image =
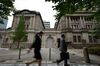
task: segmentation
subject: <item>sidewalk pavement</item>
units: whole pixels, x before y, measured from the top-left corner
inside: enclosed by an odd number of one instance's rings
[[[0,63],[6,64],[4,63],[11,63],[9,64],[14,63],[22,63],[23,65],[24,62],[33,60],[33,55],[34,55],[32,50],[31,53],[27,54],[27,49],[22,49],[21,55],[21,59],[19,59],[23,62],[15,62],[18,61],[18,52],[19,54],[18,50],[0,50]],[[97,65],[95,64],[100,64],[100,56],[91,55],[89,56],[91,60],[91,63],[85,63],[83,54],[83,50],[81,49],[68,49],[68,51],[70,54],[70,58],[68,62],[70,64],[84,64],[82,65],[86,64],[90,64],[90,65],[92,64]],[[52,48],[50,53],[50,49],[48,48],[42,48],[41,51],[42,56],[43,60],[43,63],[52,63],[52,61],[55,61],[60,58],[59,52],[60,53],[59,49]],[[51,55],[48,54],[52,53],[51,54]]]
[[[99,64],[100,66],[100,56],[94,55],[89,54],[90,62],[93,64]],[[81,49],[72,49],[68,51],[75,54],[76,54],[76,55],[84,58],[83,50]]]

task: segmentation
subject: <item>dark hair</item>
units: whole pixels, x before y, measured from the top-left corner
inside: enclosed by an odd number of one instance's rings
[[[60,36],[63,38],[65,38],[65,35],[63,34]]]
[[[57,38],[57,42],[60,42],[60,38]]]
[[[39,33],[40,34],[44,34],[41,30]]]

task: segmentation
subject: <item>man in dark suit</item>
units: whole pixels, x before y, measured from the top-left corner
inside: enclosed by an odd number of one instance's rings
[[[30,47],[28,51],[28,54],[33,47],[34,49],[34,57],[36,60],[31,61],[33,62],[28,62],[28,64],[34,63],[35,62],[39,62],[39,66],[41,66],[41,63],[42,59],[40,51],[41,49],[41,43],[42,39],[41,41],[43,33],[42,31],[38,33],[35,35],[35,40],[31,46]]]
[[[65,39],[65,35],[63,33],[61,36],[60,44],[59,48],[61,52],[60,54],[60,58],[61,59],[57,60],[57,64],[58,64],[62,61],[64,61],[64,66],[69,66],[67,62],[69,61],[67,61],[68,59],[68,53],[65,52],[67,52],[67,48],[68,44],[66,44]]]
[[[57,45],[59,49],[60,45],[60,38],[57,39],[57,44],[59,45]]]

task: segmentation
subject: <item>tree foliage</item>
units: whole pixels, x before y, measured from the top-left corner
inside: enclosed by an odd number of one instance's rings
[[[59,20],[61,16],[64,16],[66,14],[73,13],[78,10],[80,10],[91,11],[96,10],[96,14],[95,15],[99,14],[100,15],[100,7],[99,9],[100,5],[100,0],[44,0],[49,2],[50,2],[50,1],[54,3],[55,5],[54,4],[53,9],[57,11],[58,12],[56,16],[56,20],[57,18]],[[96,16],[98,17],[96,18],[100,18],[100,16]],[[98,20],[99,20],[100,19],[98,19]]]
[[[0,18],[2,18],[7,19],[10,14],[10,11],[11,13],[14,9],[14,8],[13,4],[15,0],[0,0]],[[1,24],[3,22],[1,21],[0,21]]]
[[[13,40],[14,42],[18,42],[18,43],[24,39],[26,35],[25,26],[25,19],[23,15],[19,17],[21,18],[20,19],[17,27],[14,33],[13,34]]]
[[[0,24],[4,24],[3,20],[4,19],[0,18]]]
[[[93,31],[93,34],[96,39],[100,39],[100,23],[99,21]]]

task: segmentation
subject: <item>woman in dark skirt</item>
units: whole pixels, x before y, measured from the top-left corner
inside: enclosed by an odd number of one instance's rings
[[[42,40],[41,40],[43,33],[44,32],[40,32],[36,34],[35,37],[35,41],[33,43],[30,47],[28,51],[28,54],[33,47],[34,49],[34,57],[36,60],[31,61],[33,62],[28,62],[28,64],[34,63],[35,62],[39,62],[39,66],[41,66],[41,61],[42,59],[40,51],[41,49],[41,44]]]

